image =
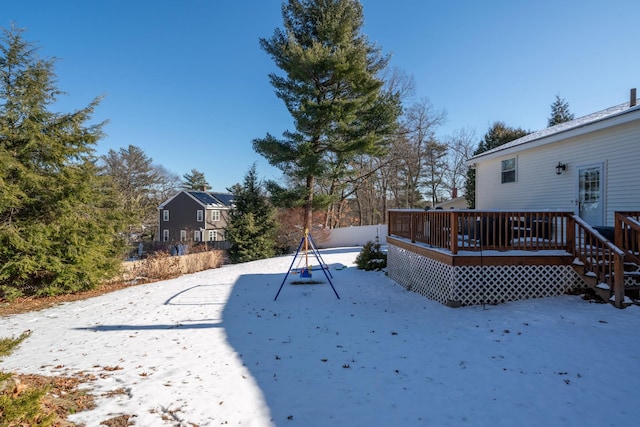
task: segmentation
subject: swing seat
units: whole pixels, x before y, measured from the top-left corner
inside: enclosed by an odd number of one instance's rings
[[[308,268],[304,267],[292,269],[290,272],[292,274],[298,274],[302,272],[303,271],[307,271],[311,272],[314,271],[329,270],[329,266],[325,264],[324,266],[309,266]]]
[[[310,278],[312,277],[311,270],[312,269],[306,268],[302,268],[300,271],[300,277],[303,278]]]

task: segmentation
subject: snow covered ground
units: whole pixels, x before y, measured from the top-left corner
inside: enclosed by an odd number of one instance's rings
[[[569,296],[517,302],[498,306],[449,308],[402,289],[382,273],[358,271],[353,265],[360,248],[341,248],[321,251],[326,262],[330,264],[339,300],[319,270],[312,277],[326,282],[318,285],[284,285],[277,301],[273,300],[293,257],[289,256],[225,267],[166,281],[134,287],[91,299],[69,303],[42,311],[0,318],[0,337],[16,336],[28,329],[33,332],[14,354],[2,361],[2,370],[70,376],[82,372],[98,376],[88,385],[97,397],[98,408],[73,415],[71,420],[93,426],[120,414],[131,414],[137,426],[216,426],[221,425],[270,426],[637,426],[640,395],[640,307],[634,306],[622,310]],[[339,264],[350,265],[346,270],[332,268]]]

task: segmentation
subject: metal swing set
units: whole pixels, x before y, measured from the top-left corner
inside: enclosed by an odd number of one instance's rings
[[[301,278],[312,278],[312,271],[321,270],[324,274],[335,294],[338,299],[340,298],[331,280],[333,277],[329,270],[329,266],[325,263],[314,242],[307,228],[305,230],[304,235],[301,240],[291,264],[286,274],[274,299],[274,302],[278,297],[290,273],[291,274],[299,274]],[[316,259],[319,265],[315,268],[309,264],[309,253],[311,250],[311,253]],[[298,258],[298,263],[295,268],[293,266]],[[300,263],[304,260],[304,266],[300,267]]]

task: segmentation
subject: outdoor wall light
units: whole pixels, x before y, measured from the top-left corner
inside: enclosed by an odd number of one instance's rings
[[[556,167],[556,174],[558,175],[562,174],[562,172],[566,170],[566,164],[564,164],[560,162],[558,162],[558,164]]]

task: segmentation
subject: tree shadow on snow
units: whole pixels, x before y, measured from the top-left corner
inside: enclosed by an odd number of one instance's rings
[[[375,372],[375,365],[363,366],[359,351],[362,347],[351,340],[356,335],[368,340],[381,338],[369,333],[380,325],[379,320],[359,319],[353,307],[360,302],[358,288],[349,283],[350,273],[350,269],[335,271],[332,281],[341,299],[338,299],[322,272],[313,272],[313,278],[324,283],[308,285],[295,285],[290,282],[300,279],[290,274],[275,302],[274,299],[286,274],[242,275],[234,286],[223,313],[224,324],[228,342],[234,348],[261,389],[275,425],[283,425],[293,419],[303,425],[344,425],[357,416],[357,425],[376,425],[381,413],[376,401],[390,394],[384,389],[387,376],[398,376],[393,372]],[[358,399],[366,405],[373,405],[369,414],[363,419],[362,406],[354,405],[352,399]],[[322,413],[318,413],[318,401],[322,402]],[[369,394],[377,396],[371,399]]]
[[[211,318],[211,323],[206,323],[202,322],[196,323],[192,323],[182,322],[174,324],[135,325],[129,324],[99,325],[84,327],[73,328],[76,330],[84,330],[96,332],[107,332],[129,330],[135,331],[140,330],[140,331],[149,330],[164,330],[177,329],[181,330],[190,329],[202,329],[219,328],[223,325],[217,320]],[[202,319],[205,321],[210,319]]]

